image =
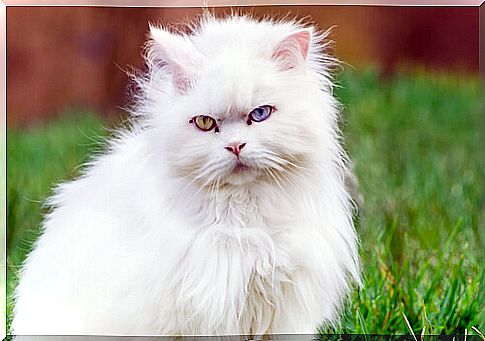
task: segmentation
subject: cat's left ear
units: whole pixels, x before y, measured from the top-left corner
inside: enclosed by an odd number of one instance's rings
[[[186,36],[170,32],[168,30],[150,25],[150,36],[151,40],[148,51],[147,57],[152,64],[158,64],[165,65],[170,71],[175,88],[182,92],[186,91],[190,86],[201,60],[201,55],[194,46],[190,39]]]
[[[306,60],[310,47],[312,35],[312,29],[308,28],[304,28],[292,33],[283,39],[275,48],[272,55],[273,59],[280,63],[283,70],[293,69]]]

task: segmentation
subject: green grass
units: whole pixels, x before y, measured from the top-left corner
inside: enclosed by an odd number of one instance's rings
[[[407,321],[417,335],[425,328],[426,334],[462,334],[473,326],[483,331],[485,326],[483,287],[484,240],[479,237],[479,207],[480,194],[479,137],[480,128],[478,103],[479,95],[478,79],[467,76],[414,73],[410,75],[401,74],[389,79],[381,79],[374,70],[360,72],[346,71],[340,78],[340,87],[335,92],[345,105],[345,116],[343,127],[347,149],[353,161],[364,200],[357,223],[361,244],[362,267],[364,272],[364,288],[355,291],[348,303],[341,324],[324,332],[400,334],[411,333]],[[100,148],[99,137],[104,134],[101,122],[92,116],[80,118],[69,118],[27,131],[9,130],[7,146],[8,164],[7,170],[8,292],[11,293],[16,281],[15,273],[35,239],[43,210],[41,203],[49,194],[53,184],[78,174],[78,167],[92,151]]]

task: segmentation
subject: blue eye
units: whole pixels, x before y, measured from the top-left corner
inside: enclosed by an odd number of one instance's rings
[[[248,124],[251,124],[251,122],[261,122],[267,119],[271,114],[274,110],[274,107],[273,107],[269,105],[265,105],[256,108],[251,111],[248,116]]]

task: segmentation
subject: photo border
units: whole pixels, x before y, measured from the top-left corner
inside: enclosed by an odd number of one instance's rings
[[[6,192],[6,156],[6,129],[7,109],[6,105],[7,97],[7,7],[26,6],[54,6],[131,7],[177,7],[181,8],[200,7],[261,6],[304,5],[323,6],[327,5],[378,6],[440,6],[461,7],[466,6],[479,7],[479,70],[481,90],[485,89],[485,34],[485,26],[483,22],[485,17],[485,0],[430,0],[426,1],[418,0],[380,0],[374,1],[358,0],[336,1],[309,0],[305,1],[275,0],[258,1],[254,0],[241,0],[237,1],[225,0],[207,0],[203,1],[197,0],[165,0],[161,1],[153,0],[100,0],[96,1],[82,0],[0,0],[0,100],[1,106],[0,113],[1,123],[0,123],[2,150],[0,167],[2,174],[2,181],[0,187],[0,199],[2,203],[0,214],[2,219],[0,245],[0,262],[2,269],[0,276],[0,286],[3,286],[0,302],[2,306],[2,316],[0,320],[0,339],[8,338],[6,328],[6,301],[7,297],[6,288],[7,259],[6,250],[6,213],[7,209]],[[335,335],[336,340],[355,340],[374,339],[375,335],[356,335]],[[479,226],[484,227],[485,213],[483,200],[478,204],[481,209]],[[415,335],[394,335],[391,339],[408,340],[413,340],[417,341]],[[161,340],[165,337],[136,337],[137,341],[154,339]],[[484,155],[479,155],[482,170],[485,169]],[[73,340],[92,340],[94,337],[74,337]],[[479,244],[485,251],[485,236],[482,236]],[[483,96],[480,105],[483,113],[485,109],[485,96]],[[479,124],[485,132],[485,114]],[[481,184],[485,183],[485,176],[483,171],[480,175]],[[194,338],[212,340],[216,337],[191,337]],[[485,134],[481,134],[482,145],[485,145]],[[462,340],[461,336],[453,336],[453,339]],[[438,337],[439,340],[447,340],[448,337]],[[473,340],[475,336],[468,335],[468,339]],[[485,291],[485,284],[481,282],[481,286]],[[133,337],[122,337],[127,340]],[[427,336],[424,340],[432,340]],[[463,340],[468,340],[465,334]],[[49,340],[57,338],[49,337]],[[335,339],[333,336],[328,339]],[[289,338],[297,340],[299,338]],[[282,339],[278,337],[274,339]]]

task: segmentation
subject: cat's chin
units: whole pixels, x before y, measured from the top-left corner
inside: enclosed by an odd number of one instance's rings
[[[248,185],[253,182],[257,179],[258,175],[257,171],[255,169],[245,165],[237,164],[227,176],[224,181],[229,185],[239,186]]]

